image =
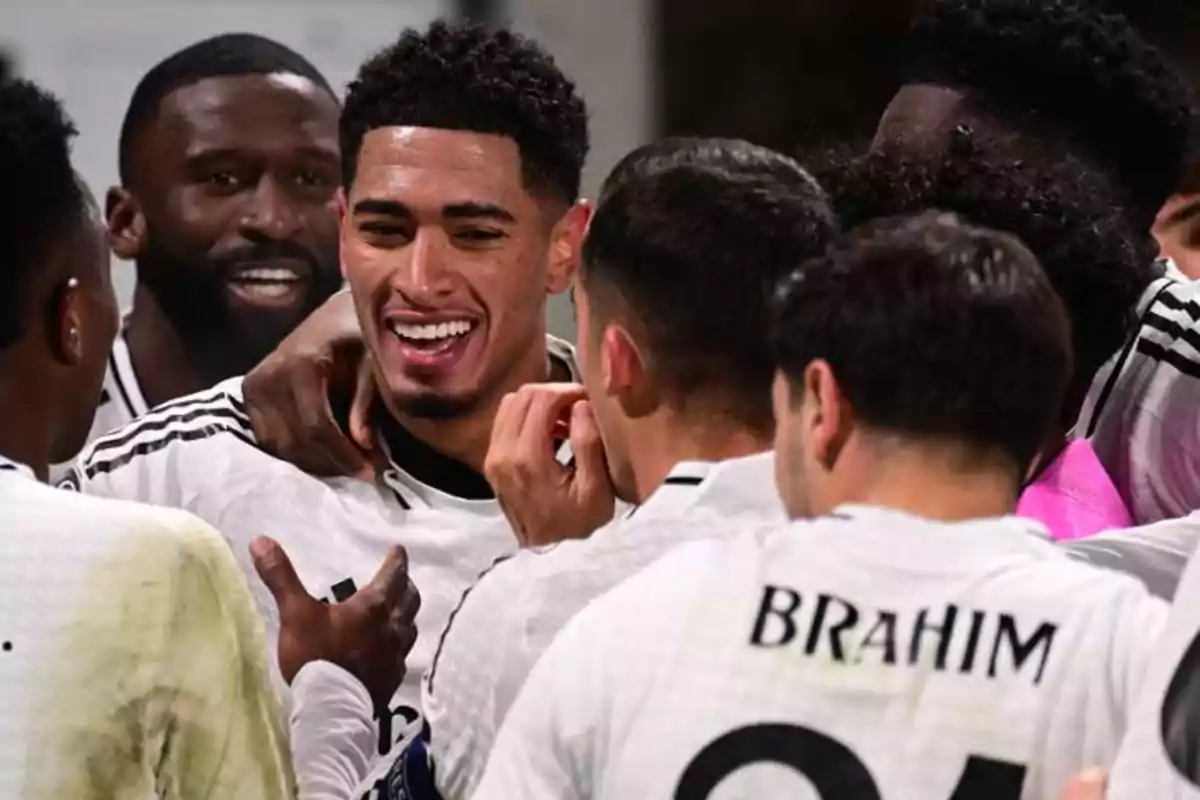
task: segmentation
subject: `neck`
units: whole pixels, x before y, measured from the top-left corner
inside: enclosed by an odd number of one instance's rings
[[[148,406],[152,408],[170,400],[208,388],[217,381],[207,380],[198,364],[188,351],[182,340],[154,297],[141,283],[135,287],[133,306],[127,318],[125,334],[135,375]]]
[[[30,467],[41,481],[47,481],[57,435],[55,420],[59,413],[52,403],[54,393],[43,390],[45,375],[35,376],[17,366],[18,356],[13,354],[0,361],[0,419],[7,420],[6,424],[0,426],[0,454]]]
[[[495,391],[490,392],[490,399],[468,415],[460,418],[433,420],[415,417],[396,410],[391,410],[392,416],[411,434],[435,450],[466,465],[477,472],[482,473],[491,438],[493,425],[502,397],[524,385],[560,379],[569,381],[569,376],[557,376],[544,345],[531,348],[529,354]],[[545,342],[544,330],[539,341]]]
[[[772,440],[741,426],[714,424],[710,421],[685,421],[667,411],[630,421],[627,432],[628,441],[637,443],[637,447],[631,447],[630,465],[633,473],[635,498],[629,498],[634,502],[641,503],[661,486],[675,466],[684,461],[721,461],[758,454],[772,449]]]
[[[1003,516],[1012,513],[1018,497],[1018,476],[1011,463],[1001,457],[983,456],[966,457],[959,446],[921,445],[914,446],[888,442],[859,453],[860,467],[849,471],[846,481],[849,491],[842,494],[841,502],[861,504],[893,509],[935,521],[954,522]]]

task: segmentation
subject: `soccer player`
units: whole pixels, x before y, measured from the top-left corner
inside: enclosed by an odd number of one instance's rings
[[[1036,523],[1009,517],[1024,473],[1057,419],[1070,368],[1069,331],[1063,308],[1028,249],[1008,235],[972,228],[937,212],[869,225],[797,271],[780,289],[775,319],[776,477],[792,524],[745,530],[731,539],[686,544],[587,607],[568,624],[529,675],[502,727],[476,798],[666,798],[815,796],[865,798],[1058,797],[1068,779],[1087,766],[1110,762],[1165,608],[1131,578],[1070,561]]]
[[[166,58],[146,73],[134,91],[122,125],[119,146],[120,185],[109,190],[106,205],[113,253],[136,264],[137,280],[132,307],[113,348],[90,440],[122,426],[156,406],[243,373],[269,353],[289,331],[342,285],[338,265],[335,193],[340,178],[337,132],[339,102],[325,79],[306,59],[283,45],[253,34],[226,34],[198,42]]]
[[[57,100],[27,81],[0,80],[0,169],[9,198],[0,226],[3,270],[0,315],[0,519],[5,556],[0,560],[0,693],[0,796],[31,799],[69,797],[83,800],[159,796],[166,786],[178,797],[293,798],[294,784],[278,707],[268,679],[261,630],[241,573],[221,538],[206,524],[182,512],[100,500],[59,491],[44,484],[51,461],[71,456],[87,436],[118,322],[106,240],[98,208],[70,165],[68,144],[75,131]]]
[[[410,31],[363,65],[346,98],[341,124],[343,164],[342,259],[383,401],[374,418],[384,460],[369,482],[345,478],[316,479],[254,447],[237,379],[162,407],[85,449],[70,481],[89,494],[139,500],[193,511],[223,532],[251,575],[244,553],[253,538],[268,530],[290,554],[300,578],[314,595],[338,602],[372,575],[389,545],[404,544],[423,600],[418,620],[422,633],[408,661],[408,675],[392,710],[380,717],[380,756],[418,719],[419,682],[432,657],[437,637],[465,588],[496,558],[517,545],[481,470],[496,408],[505,394],[531,382],[573,379],[568,351],[548,352],[544,315],[547,295],[568,288],[588,211],[575,203],[587,141],[586,111],[572,84],[536,44],[509,32],[435,22],[426,32]],[[271,641],[278,635],[272,600],[258,592]],[[588,447],[576,435],[575,450]]]
[[[535,544],[589,534],[612,516],[611,502],[598,513],[586,481],[615,486],[620,498],[637,507],[582,541],[568,541],[550,549],[526,549],[493,567],[468,591],[452,617],[424,687],[423,703],[432,729],[431,753],[437,786],[444,797],[469,797],[482,773],[495,733],[529,669],[565,622],[590,600],[692,535],[714,535],[740,521],[782,521],[784,512],[772,485],[770,384],[774,369],[766,345],[769,294],[775,283],[801,259],[822,252],[835,231],[832,212],[818,184],[792,159],[745,142],[714,139],[669,139],[634,150],[616,166],[602,189],[584,246],[581,273],[574,290],[583,385],[528,385],[507,398],[497,418],[487,471],[519,536]],[[581,463],[573,472],[554,461],[551,434],[562,409],[570,412],[570,424],[598,424],[610,473],[598,481]],[[411,757],[397,763],[405,784],[417,783]]]
[[[881,119],[873,149],[914,154],[943,152],[957,129],[968,130],[982,149],[979,158],[998,164],[1081,163],[1115,194],[1117,208],[1148,262],[1157,250],[1149,232],[1160,207],[1174,191],[1186,163],[1191,112],[1187,82],[1120,16],[1103,14],[1079,0],[936,0],[916,19],[911,45],[913,60],[908,76]],[[1183,515],[1200,506],[1200,430],[1194,410],[1200,398],[1200,354],[1188,341],[1196,339],[1200,287],[1142,277],[1139,294],[1119,308],[1103,308],[1138,330],[1106,355],[1120,357],[1096,374],[1074,432],[1088,438],[1136,522],[1145,523]],[[1051,273],[1072,317],[1083,314],[1088,301],[1077,301]],[[1076,186],[1061,184],[1057,189],[1072,199],[1082,195]],[[1096,340],[1079,351],[1081,371]]]

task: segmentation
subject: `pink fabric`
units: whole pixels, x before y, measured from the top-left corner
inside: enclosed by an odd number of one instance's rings
[[[1016,511],[1018,515],[1034,519],[1047,526],[1055,540],[1069,540],[1085,537],[1105,530],[1132,526],[1133,520],[1123,501],[1090,444],[1081,438],[1070,442],[1034,483],[1028,485],[1019,498]]]

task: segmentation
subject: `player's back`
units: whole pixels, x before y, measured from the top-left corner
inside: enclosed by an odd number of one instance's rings
[[[265,647],[248,591],[226,547],[217,533],[185,513],[86,497],[42,485],[7,461],[0,473],[0,525],[3,556],[0,560],[0,689],[5,713],[0,716],[0,795],[7,798],[286,797],[293,791],[285,737],[267,676]]]
[[[684,546],[583,611],[546,653],[506,721],[483,784],[492,791],[491,770],[513,760],[509,739],[528,726],[528,707],[563,699],[545,686],[570,681],[572,701],[557,708],[577,759],[570,771],[587,787],[572,796],[606,798],[852,797],[921,800],[977,797],[1052,798],[1071,774],[1088,765],[1110,763],[1124,726],[1126,708],[1141,679],[1149,642],[1166,610],[1132,579],[1069,561],[1034,523],[1012,518],[946,526],[879,509],[846,507],[831,517]]]

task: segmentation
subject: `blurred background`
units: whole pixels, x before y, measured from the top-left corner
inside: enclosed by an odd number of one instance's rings
[[[438,16],[453,15],[508,25],[539,40],[580,85],[591,109],[593,146],[584,185],[590,194],[614,162],[630,148],[660,134],[699,134],[735,136],[794,153],[835,140],[865,140],[898,80],[903,32],[919,0],[372,0],[237,2],[202,0],[5,0],[0,13],[0,46],[11,55],[18,71],[58,93],[82,131],[75,148],[76,162],[98,196],[116,180],[117,132],[131,92],[142,74],[164,56],[205,36],[236,30],[257,32],[288,44],[313,61],[337,88],[345,85],[366,55],[391,41],[403,27],[424,25]],[[1098,4],[1127,14],[1200,85],[1200,0],[1113,0]],[[551,306],[551,330],[569,336],[574,327],[568,302]],[[124,303],[133,284],[132,265],[120,264],[115,272]]]

